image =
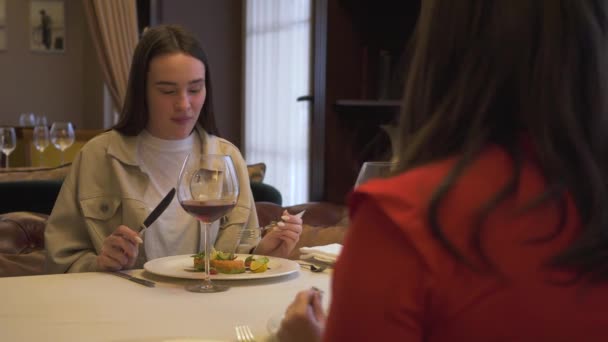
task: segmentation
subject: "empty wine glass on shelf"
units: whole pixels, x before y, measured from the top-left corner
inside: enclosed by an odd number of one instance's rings
[[[212,248],[209,231],[212,223],[232,210],[237,202],[239,194],[239,181],[231,156],[209,154],[191,153],[186,158],[182,166],[179,177],[177,189],[178,200],[183,209],[201,222],[204,245],[204,263],[205,273],[203,281],[197,284],[186,286],[187,291],[206,293],[218,292],[227,290],[229,286],[212,283],[210,275],[210,259]]]
[[[34,113],[21,113],[19,117],[19,125],[22,127],[31,127],[35,125],[36,121],[36,117]]]
[[[35,121],[36,126],[48,126],[46,115],[42,114],[36,116],[36,123]]]
[[[64,151],[68,148],[73,144],[75,139],[75,135],[73,127],[70,122],[54,122],[51,127],[50,134],[51,141],[54,146],[61,151],[61,165],[65,164],[64,163]]]
[[[378,161],[368,161],[363,164],[360,170],[355,184],[355,188],[370,180],[374,178],[383,178],[389,176],[396,165],[396,162]]]
[[[39,166],[43,166],[43,153],[49,144],[50,136],[49,131],[46,125],[36,125],[33,130],[33,142],[36,149],[39,152],[40,164]]]
[[[6,162],[5,167],[9,169],[9,155],[13,152],[16,147],[16,135],[14,127],[0,127],[0,147],[2,152],[6,157]]]

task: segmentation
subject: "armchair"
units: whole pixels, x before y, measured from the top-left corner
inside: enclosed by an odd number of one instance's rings
[[[0,209],[0,213],[23,211],[33,212],[45,214],[50,214],[64,179],[69,169],[70,163],[62,166],[51,168],[25,168],[11,169],[8,171],[0,171]],[[282,197],[279,191],[271,185],[262,182],[259,176],[251,174],[252,180],[250,183],[253,196],[256,202],[272,202],[279,205],[282,205]],[[250,170],[254,170],[259,164],[249,166]]]

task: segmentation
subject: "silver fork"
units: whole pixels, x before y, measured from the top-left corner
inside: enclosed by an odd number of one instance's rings
[[[329,267],[326,265],[317,265],[306,263],[304,263],[298,262],[301,267],[309,269],[312,272],[316,273],[320,273]]]
[[[237,341],[242,342],[255,342],[255,338],[251,330],[248,325],[237,325],[235,328],[236,333],[237,337]]]
[[[262,230],[261,226],[256,228],[245,228],[241,230],[238,234],[241,239],[256,239],[261,237]]]
[[[233,249],[233,253],[237,253],[238,247],[241,245],[248,245],[251,250],[255,247],[261,236],[261,228],[245,228],[235,234],[237,238]],[[244,252],[247,253],[249,252]]]

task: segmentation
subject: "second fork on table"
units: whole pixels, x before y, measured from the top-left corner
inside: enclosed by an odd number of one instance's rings
[[[235,331],[237,336],[237,341],[242,342],[255,342],[255,338],[249,326],[247,325],[238,325],[235,327]]]

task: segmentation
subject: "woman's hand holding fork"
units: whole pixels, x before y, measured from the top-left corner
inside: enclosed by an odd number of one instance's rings
[[[291,215],[285,210],[281,217],[281,221],[278,222],[275,227],[269,229],[257,246],[254,251],[255,254],[287,258],[299,240],[302,229],[302,223],[301,214]]]

